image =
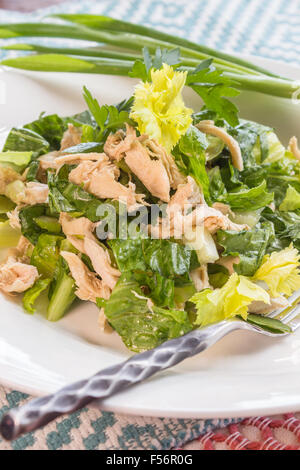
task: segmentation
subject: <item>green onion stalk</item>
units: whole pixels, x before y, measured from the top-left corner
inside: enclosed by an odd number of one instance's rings
[[[13,58],[4,59],[1,63],[8,66],[34,71],[77,72],[120,75],[127,75],[136,59],[142,59],[142,50],[146,46],[152,54],[159,47],[169,49],[179,48],[181,57],[181,68],[192,71],[203,59],[213,58],[215,67],[234,82],[234,86],[242,90],[249,90],[291,99],[299,88],[299,82],[276,76],[265,70],[237,57],[217,51],[181,38],[167,34],[151,28],[97,15],[58,15],[60,19],[68,20],[68,24],[44,23],[34,23],[0,24],[0,38],[28,37],[65,38],[90,41],[102,45],[95,47],[69,48],[47,47],[34,44],[16,44],[4,46],[4,48],[37,53]],[[113,50],[103,49],[103,45],[113,47]]]

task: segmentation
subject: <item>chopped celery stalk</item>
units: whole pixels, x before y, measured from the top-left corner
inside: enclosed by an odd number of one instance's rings
[[[76,296],[75,295],[75,283],[72,277],[67,274],[61,269],[53,293],[50,300],[47,312],[47,319],[50,321],[56,321],[63,317],[63,316],[74,300]]]
[[[0,165],[2,166],[9,167],[13,169],[18,172],[22,172],[28,165],[30,162],[32,155],[33,152],[29,151],[30,152],[14,151],[16,152],[8,151],[6,152],[0,152]]]
[[[15,207],[15,203],[14,203],[9,199],[6,197],[2,195],[0,195],[0,214],[4,214],[14,209]]]
[[[209,232],[205,227],[201,225],[185,231],[184,238],[185,244],[196,251],[199,263],[201,264],[214,263],[219,257],[219,255],[213,238]]]
[[[25,186],[23,182],[19,180],[15,180],[7,185],[5,191],[5,195],[10,199],[17,204],[18,204],[21,199],[21,196],[25,196]]]
[[[7,248],[16,246],[18,242],[21,232],[17,229],[12,228],[10,225],[8,220],[4,222],[0,222],[0,248]]]
[[[33,307],[34,303],[41,293],[45,290],[46,290],[49,285],[51,281],[52,280],[48,278],[46,279],[39,279],[35,282],[33,286],[26,291],[23,297],[23,306],[27,313],[32,314],[34,314],[34,310],[35,311]]]
[[[255,227],[259,220],[261,215],[261,210],[257,210],[255,211],[239,212],[235,212],[230,218],[232,219],[234,223],[241,224],[245,224],[249,226],[251,228]]]
[[[34,221],[39,227],[52,233],[60,233],[61,231],[61,225],[55,217],[45,216],[40,216],[33,219]]]

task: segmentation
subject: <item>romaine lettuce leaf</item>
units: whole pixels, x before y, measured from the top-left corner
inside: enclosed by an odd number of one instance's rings
[[[61,141],[64,132],[67,128],[65,121],[60,117],[56,114],[54,114],[45,116],[41,115],[38,119],[32,122],[24,125],[24,129],[28,129],[34,132],[40,136],[50,144],[50,150],[59,150]]]
[[[205,165],[206,161],[205,149],[208,147],[208,142],[205,135],[194,126],[190,126],[186,134],[181,137],[177,145],[172,152],[175,157],[175,160],[180,170],[183,174],[192,176],[196,182],[201,187],[206,201],[210,204],[209,180]]]
[[[3,148],[3,152],[10,151],[21,151],[19,152],[28,151],[33,151],[33,157],[38,157],[38,156],[46,153],[50,150],[50,146],[49,142],[37,133],[29,129],[23,128],[12,128],[7,138]]]
[[[282,295],[290,296],[296,290],[300,289],[300,261],[299,263],[300,256],[297,250],[292,245],[280,251],[265,255],[259,268],[255,273],[252,279],[256,281],[264,281],[270,289],[270,294],[273,298]]]
[[[124,240],[119,239],[109,240],[107,244],[112,248],[118,268],[122,271],[140,270],[145,271],[150,270],[157,273],[166,278],[170,279],[174,279],[181,276],[188,275],[189,271],[194,268],[195,259],[193,257],[193,250],[184,245],[169,240],[159,239],[149,239],[137,238]]]
[[[240,260],[239,264],[234,265],[234,268],[237,273],[245,276],[249,276],[253,275],[260,265],[265,254],[268,244],[273,233],[271,223],[266,222],[250,230],[245,230],[240,232],[219,230],[217,233],[217,239],[219,244],[225,249],[221,256],[239,256]]]
[[[293,211],[299,209],[300,209],[300,192],[297,191],[294,187],[289,185],[284,199],[280,205],[279,208],[280,211],[288,212],[289,211]]]
[[[237,275],[235,272],[230,277],[226,283],[222,288],[213,290],[209,289],[203,290],[195,294],[189,301],[195,303],[197,310],[197,317],[195,323],[202,327],[208,324],[218,322],[232,318],[238,315],[247,320],[248,312],[248,308],[252,301],[261,301],[267,304],[270,304],[270,298],[267,292],[262,288],[252,282],[246,277]]]
[[[0,166],[12,168],[14,170],[19,173],[22,173],[26,167],[27,167],[31,160],[32,155],[32,151],[28,152],[14,152],[9,151],[5,152],[0,152]]]
[[[219,198],[219,201],[229,204],[233,211],[252,211],[266,206],[272,202],[274,198],[274,194],[267,191],[266,186],[266,182],[264,181],[258,186],[253,188],[247,189],[242,189],[236,192],[229,192],[222,197]]]
[[[63,237],[55,235],[52,235],[45,233],[40,234],[40,235],[32,253],[30,262],[37,268],[39,273],[46,278],[52,278],[56,269],[59,258],[60,243],[63,239]]]
[[[167,340],[183,335],[192,329],[192,326],[185,311],[181,310],[167,309],[149,305],[149,298],[146,297],[131,273],[126,272],[122,274],[109,299],[104,304],[104,312],[109,322],[121,337],[126,346],[131,350],[135,352],[141,352],[155,347]],[[101,308],[103,304],[102,298],[98,303]]]

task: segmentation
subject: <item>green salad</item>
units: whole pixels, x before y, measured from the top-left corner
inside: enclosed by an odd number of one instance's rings
[[[288,331],[288,327],[277,320],[267,319],[264,315],[289,305],[288,297],[300,287],[300,153],[295,136],[291,138],[288,149],[284,147],[271,127],[238,118],[238,109],[228,98],[238,94],[233,83],[214,67],[212,60],[205,60],[189,72],[181,67],[177,50],[157,50],[153,58],[145,47],[143,59],[136,59],[129,75],[139,79],[132,96],[116,105],[101,105],[84,86],[84,96],[88,109],[73,116],[41,115],[34,121],[10,131],[0,155],[0,247],[8,249],[0,270],[0,291],[9,295],[22,293],[24,310],[33,315],[37,298],[46,291],[48,298],[47,319],[55,322],[67,314],[74,302],[91,301],[99,308],[99,327],[105,330],[115,330],[129,349],[138,352],[153,348],[165,341],[215,322],[238,318],[278,332]],[[188,109],[181,94],[184,86],[189,86],[204,99],[201,111]]]

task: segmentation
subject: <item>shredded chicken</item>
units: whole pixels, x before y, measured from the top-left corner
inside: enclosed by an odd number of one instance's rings
[[[60,149],[61,151],[73,146],[77,145],[81,143],[81,132],[80,128],[75,127],[73,124],[69,123],[68,128],[64,133],[62,138],[61,143]]]
[[[199,267],[190,272],[190,276],[194,284],[197,291],[200,291],[207,288],[210,288],[209,279],[207,269],[207,265],[203,265]]]
[[[16,261],[27,264],[31,263],[30,262],[30,257],[33,247],[33,245],[22,235],[21,235],[18,242],[17,246],[9,249],[7,253],[7,258],[12,257],[16,259]]]
[[[111,262],[108,251],[104,249],[94,240],[90,238],[84,238],[84,248],[85,252],[89,257],[96,272],[102,279],[104,283],[112,290],[115,286],[121,274],[119,270],[112,267]]]
[[[25,291],[33,285],[36,280],[39,276],[38,272],[36,267],[28,264],[23,263],[19,261],[13,256],[9,256],[7,260],[1,265],[0,272],[0,290],[6,293],[12,294],[13,293],[20,293]]]
[[[170,183],[166,169],[160,160],[152,160],[149,155],[146,148],[137,140],[135,140],[128,151],[126,151],[125,161],[130,169],[140,180],[150,192],[152,195],[157,197],[167,203],[170,199]]]
[[[229,205],[220,202],[216,202],[212,204],[212,207],[217,210],[221,212],[222,212],[223,215],[227,215],[231,214],[231,215],[233,214],[231,210]]]
[[[7,212],[7,214],[10,226],[15,229],[21,229],[21,226],[19,218],[19,212],[18,207],[15,207],[15,209],[9,212]]]
[[[225,267],[228,271],[230,275],[234,273],[235,272],[234,267],[234,265],[239,264],[240,260],[239,256],[226,256],[222,257],[222,255],[215,263]]]
[[[69,173],[69,179],[72,183],[80,185],[83,184],[84,189],[99,198],[107,199],[108,198],[124,201],[129,208],[135,207],[137,203],[143,203],[144,195],[135,193],[135,186],[133,183],[129,183],[127,188],[116,180],[119,176],[119,169],[113,164],[102,161],[94,162],[87,161],[81,163]]]
[[[123,130],[119,130],[114,134],[110,134],[107,139],[104,145],[104,152],[113,160],[119,161],[125,157],[125,153],[129,150],[132,144],[137,138],[135,129],[127,124],[126,125],[126,134]]]
[[[97,162],[105,164],[109,163],[109,159],[105,153],[101,153],[91,152],[89,153],[80,153],[65,155],[61,155],[61,154],[55,158],[55,162],[56,168],[58,168],[64,164],[78,164],[85,161],[92,162]]]
[[[196,125],[199,130],[203,132],[217,137],[221,139],[225,144],[228,148],[231,154],[234,167],[241,171],[243,170],[243,161],[240,148],[238,142],[223,129],[214,125],[211,121],[201,121]]]
[[[184,209],[188,205],[194,206],[196,204],[201,204],[205,203],[204,197],[195,181],[192,177],[188,176],[187,178],[187,182],[178,186],[177,190],[173,196],[172,196],[168,205],[169,209],[176,206],[177,208]]]
[[[137,137],[134,129],[130,126],[126,125],[126,134],[120,130],[116,134],[110,135],[103,149],[111,159],[118,161],[124,158],[126,163],[130,169],[140,180],[150,192],[152,195],[157,197],[163,201],[168,202],[170,198],[170,180],[174,186],[182,180],[178,171],[175,175],[175,170],[171,168],[168,156],[162,147],[158,146],[158,144],[144,136]],[[152,155],[156,159],[151,159]],[[171,180],[169,179],[170,174]]]
[[[250,305],[248,309],[249,313],[264,314],[268,314],[279,308],[283,308],[289,306],[289,300],[282,296],[274,298],[270,298],[270,304],[267,304],[261,301],[253,301]]]
[[[291,138],[289,142],[288,150],[292,152],[296,159],[298,159],[300,162],[300,150],[298,146],[298,142],[296,137],[295,136]]]
[[[24,193],[20,193],[20,197],[19,202],[22,203],[26,204],[31,205],[42,203],[47,203],[48,199],[49,189],[47,184],[40,183],[36,182],[29,182],[25,184],[25,188]]]
[[[167,217],[158,220],[158,224],[149,226],[148,230],[153,238],[170,238],[168,237],[182,238],[185,232],[191,228],[202,225],[212,234],[216,233],[217,229],[239,231],[250,229],[245,223],[240,225],[233,222],[225,215],[221,211],[207,205],[201,193],[198,189],[193,179],[189,177],[186,185],[180,185],[168,204],[167,213]],[[196,207],[192,210],[191,209],[196,203]]]
[[[46,170],[50,168],[54,168],[55,169],[57,168],[56,159],[60,154],[60,152],[58,151],[53,151],[39,157],[39,166],[41,169],[42,170]]]
[[[166,170],[170,183],[171,189],[177,189],[180,184],[184,184],[186,182],[186,178],[181,174],[173,158],[170,154],[166,152],[164,148],[153,139],[147,139],[143,143],[147,148],[149,153],[152,158],[158,158],[162,163]]]
[[[78,256],[71,252],[61,251],[61,254],[67,263],[74,279],[77,287],[75,294],[82,300],[89,300],[95,303],[97,298],[101,298],[108,299],[110,295],[110,291],[109,287],[104,284],[101,280],[97,278],[95,273],[91,272]]]

